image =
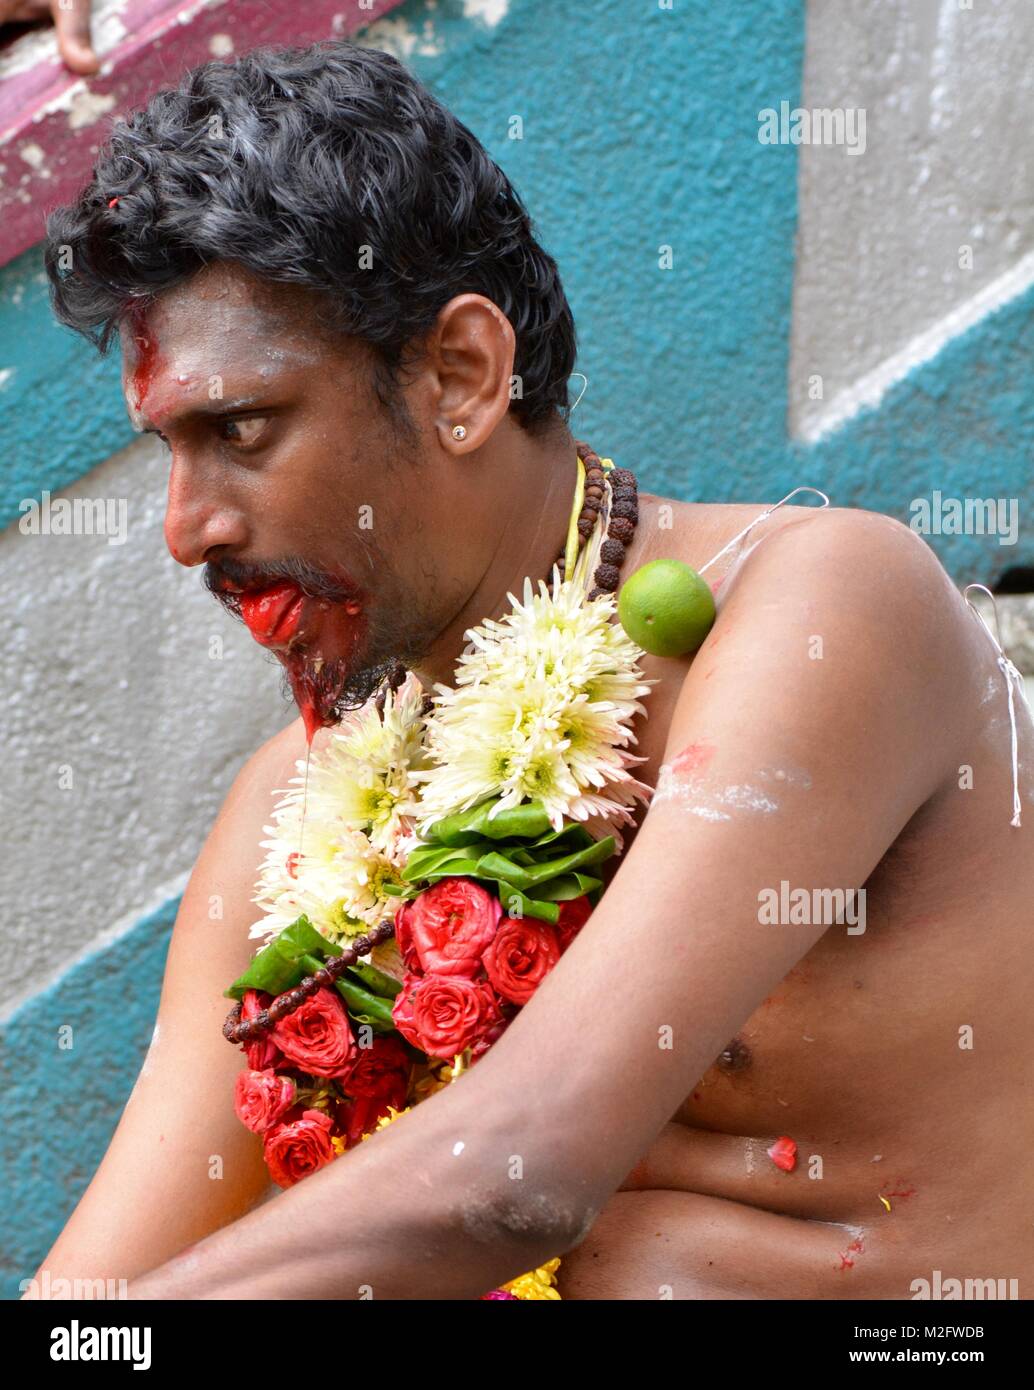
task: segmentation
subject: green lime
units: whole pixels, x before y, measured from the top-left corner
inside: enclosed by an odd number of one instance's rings
[[[694,651],[702,644],[715,619],[715,606],[712,593],[706,581],[691,567],[676,559],[659,559],[648,563],[634,572],[621,587],[618,599],[618,613],[622,626],[631,640],[651,654],[662,657],[675,657]]]

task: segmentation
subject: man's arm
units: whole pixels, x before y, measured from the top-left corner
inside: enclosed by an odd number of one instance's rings
[[[223,1039],[220,1028],[231,1003],[222,995],[228,983],[246,968],[255,949],[247,928],[258,914],[250,900],[262,851],[259,843],[273,800],[270,793],[294,773],[294,759],[305,745],[299,721],[256,753],[239,773],[201,853],[184,894],[170,942],[154,1039],[103,1161],[35,1277],[48,1270],[52,1288],[56,1279],[132,1279],[195,1240],[243,1214],[270,1189],[260,1139],[239,1123],[233,1108],[234,1083],[246,1060]]]
[[[720,618],[687,675],[670,729],[665,759],[688,770],[654,803],[627,857],[590,921],[500,1041],[460,1080],[262,1209],[218,1232],[130,1286],[133,1297],[472,1297],[579,1243],[595,1217],[731,1036],[827,928],[823,925],[770,925],[759,922],[759,892],[781,886],[858,890],[915,811],[942,787],[957,766],[977,698],[969,673],[975,652],[950,581],[924,544],[904,527],[868,513],[832,512],[787,527],[756,547],[729,588]]]

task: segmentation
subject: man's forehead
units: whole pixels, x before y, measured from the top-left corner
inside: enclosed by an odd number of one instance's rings
[[[119,328],[123,350],[131,355],[149,340],[156,340],[164,350],[176,350],[192,342],[200,346],[232,338],[234,347],[244,349],[253,335],[259,335],[268,345],[275,346],[278,339],[290,344],[306,341],[315,346],[319,335],[314,331],[311,298],[302,288],[263,281],[239,268],[220,263],[202,269],[189,280],[166,291],[126,315]]]
[[[238,268],[220,264],[205,268],[190,280],[163,293],[127,314],[119,327],[123,359],[123,384],[131,414],[140,429],[176,408],[217,377],[228,395],[254,389],[296,370],[318,365],[328,349],[327,336],[314,325],[311,301],[297,287],[267,283]]]

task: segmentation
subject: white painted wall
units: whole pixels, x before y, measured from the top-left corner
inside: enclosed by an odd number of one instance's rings
[[[839,146],[799,146],[799,215],[791,362],[791,432],[810,439],[846,417],[859,399],[876,400],[883,386],[932,353],[965,323],[1034,282],[1034,226],[1034,5],[1028,0],[972,0],[972,9],[960,9],[960,0],[811,0],[808,7],[802,107],[867,109],[865,153],[851,156]],[[808,379],[814,372],[823,375],[824,400],[808,400]],[[972,246],[973,269],[959,270],[960,246]]]

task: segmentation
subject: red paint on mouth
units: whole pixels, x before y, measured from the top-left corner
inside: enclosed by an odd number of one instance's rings
[[[260,589],[243,592],[227,585],[227,591],[237,593],[241,617],[256,641],[273,650],[285,668],[296,703],[303,720],[309,746],[318,729],[335,722],[334,713],[343,680],[366,627],[360,597],[335,603],[311,599],[292,581],[280,581]]]
[[[241,616],[254,639],[263,646],[272,647],[286,645],[296,633],[305,597],[294,583],[285,580],[262,589],[242,592],[239,599]]]

